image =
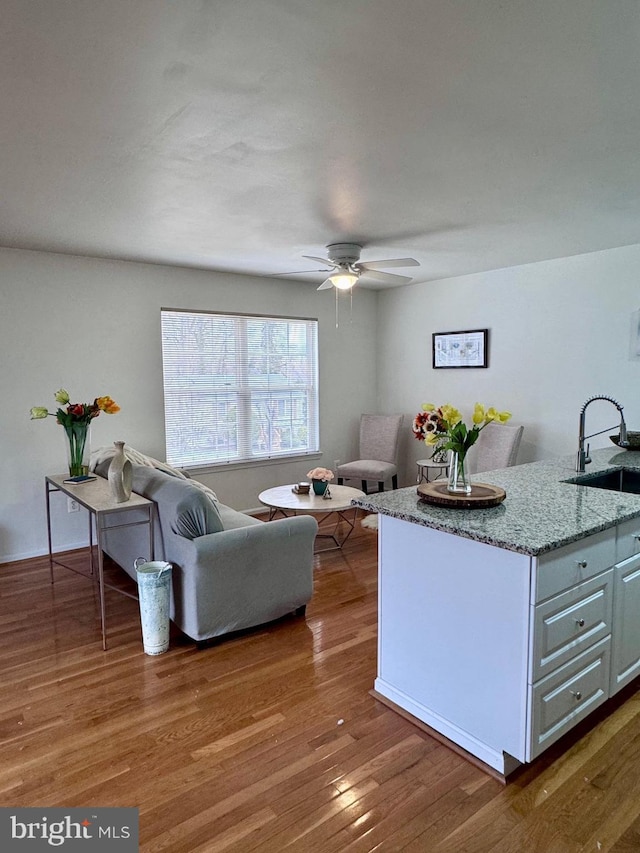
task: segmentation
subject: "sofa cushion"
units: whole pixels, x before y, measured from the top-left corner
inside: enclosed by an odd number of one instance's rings
[[[175,518],[171,524],[172,531],[190,540],[212,533],[216,533],[223,530],[223,523],[217,508],[203,493],[196,489],[190,488],[183,498],[178,503],[175,510]]]
[[[263,524],[261,520],[235,510],[221,503],[218,506],[223,526],[225,530],[247,527]]]

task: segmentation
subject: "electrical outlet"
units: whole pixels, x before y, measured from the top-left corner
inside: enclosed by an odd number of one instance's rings
[[[79,504],[75,500],[68,496],[67,501],[68,513],[79,512]]]

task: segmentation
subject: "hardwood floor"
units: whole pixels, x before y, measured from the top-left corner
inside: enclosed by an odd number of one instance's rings
[[[410,851],[425,853],[571,853],[640,851],[640,693],[635,685],[595,723],[587,723],[504,786],[370,696],[376,669],[376,534],[359,526],[344,549],[316,557],[314,596],[303,619],[290,618],[199,651],[186,638],[173,634],[170,651],[155,658],[143,654],[136,601],[107,592],[109,650],[101,650],[97,594],[89,581],[59,568],[52,588],[45,558],[0,566],[0,740],[0,806],[137,806],[140,810],[141,851],[227,851],[231,853]],[[84,554],[74,551],[69,560],[80,567]]]

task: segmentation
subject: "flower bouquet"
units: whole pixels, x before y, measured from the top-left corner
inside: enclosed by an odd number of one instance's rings
[[[330,480],[332,480],[334,476],[333,472],[329,469],[321,467],[316,467],[307,473],[307,477],[311,479],[313,490],[315,494],[326,498],[330,497],[330,494],[328,486]]]
[[[32,407],[30,411],[30,419],[43,419],[49,416],[55,417],[57,422],[64,428],[68,441],[68,454],[69,474],[73,477],[87,474],[89,461],[89,430],[92,420],[102,412],[109,414],[116,414],[121,408],[108,396],[95,398],[93,403],[70,403],[69,393],[64,389],[60,389],[54,394],[55,400],[62,406],[53,413],[48,411],[47,407]]]
[[[451,452],[448,491],[457,493],[470,494],[471,486],[466,463],[467,452],[476,442],[481,431],[487,424],[493,421],[504,423],[511,418],[511,413],[507,411],[498,412],[494,407],[485,408],[480,402],[475,404],[472,420],[473,425],[469,428],[462,420],[461,413],[454,407],[448,404],[437,407],[431,403],[422,405],[422,411],[414,417],[413,431],[416,438],[423,441],[428,445]]]

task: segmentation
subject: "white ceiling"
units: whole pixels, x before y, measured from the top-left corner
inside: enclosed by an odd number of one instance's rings
[[[362,261],[410,255],[421,261],[420,269],[394,269],[423,281],[640,242],[640,4],[633,0],[203,0],[0,0],[0,245],[261,274],[318,268],[302,254],[324,255],[327,242],[361,242]],[[320,273],[298,278],[316,286],[325,277]]]

